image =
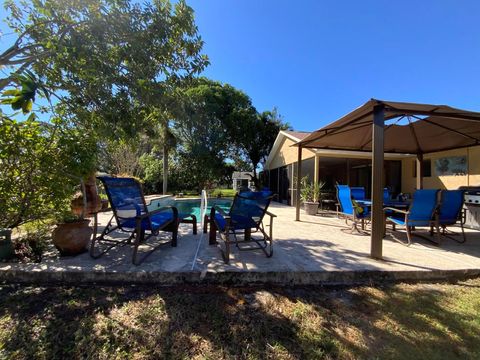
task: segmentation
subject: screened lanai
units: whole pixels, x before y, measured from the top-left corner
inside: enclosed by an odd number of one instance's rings
[[[302,176],[301,159],[303,148],[364,151],[372,153],[372,208],[371,257],[382,259],[383,219],[383,173],[384,153],[391,153],[416,155],[417,181],[416,186],[417,190],[423,188],[423,170],[422,163],[424,154],[473,146],[480,145],[480,113],[453,108],[445,105],[436,105],[387,101],[373,99],[332,123],[316,131],[297,143],[299,164],[296,175],[299,180]],[[296,202],[296,220],[300,221],[300,183],[297,181]]]

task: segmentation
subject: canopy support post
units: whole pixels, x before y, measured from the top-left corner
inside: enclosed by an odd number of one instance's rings
[[[320,156],[317,154],[315,154],[314,161],[314,183],[317,184],[319,183],[320,179]]]
[[[384,147],[384,104],[374,105],[374,115],[372,129],[372,209],[371,218],[372,222],[371,241],[371,258],[382,259],[382,243],[384,235],[383,193]]]
[[[296,216],[295,220],[300,222],[300,200],[301,202],[300,195],[301,188],[302,164],[302,146],[298,146],[298,156],[297,160],[296,179],[296,210]]]
[[[416,189],[423,189],[423,175],[424,177],[423,170],[423,154],[419,153],[417,154],[416,163]]]

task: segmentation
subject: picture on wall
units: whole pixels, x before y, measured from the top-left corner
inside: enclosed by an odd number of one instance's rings
[[[447,157],[439,158],[435,160],[435,168],[437,176],[460,175],[466,175],[468,170],[467,165],[467,156],[453,156]]]

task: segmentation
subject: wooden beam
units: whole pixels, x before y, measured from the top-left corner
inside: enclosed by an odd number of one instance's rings
[[[416,164],[416,189],[423,189],[423,176],[424,178],[423,169],[423,154],[419,153],[418,155],[417,153]]]
[[[382,244],[384,233],[383,195],[383,181],[384,159],[384,123],[385,119],[384,114],[384,104],[379,104],[374,107],[374,116],[372,128],[372,211],[371,215],[372,219],[371,246],[371,257],[378,259],[382,259]]]
[[[300,221],[300,194],[301,188],[302,166],[302,146],[298,146],[297,168],[296,171],[296,197],[296,221]]]

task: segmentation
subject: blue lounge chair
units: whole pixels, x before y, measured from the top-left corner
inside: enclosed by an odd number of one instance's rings
[[[406,227],[407,243],[396,239],[403,244],[409,246],[412,240],[412,233],[416,227],[435,227],[437,230],[437,241],[434,241],[430,238],[421,235],[417,233],[414,234],[437,244],[438,244],[440,239],[438,233],[439,227],[438,223],[437,204],[438,190],[424,189],[426,190],[416,190],[413,196],[413,201],[408,211],[402,210],[397,208],[389,207],[384,208],[386,215],[386,223],[392,224],[393,230],[395,231],[397,225]],[[432,229],[429,234],[432,235]]]
[[[216,235],[218,229],[224,244],[225,249],[221,249],[225,263],[229,263],[230,253],[230,246],[233,242],[239,250],[255,250],[259,249],[263,251],[268,258],[273,255],[272,235],[273,227],[273,220],[276,216],[267,210],[273,196],[270,191],[262,191],[260,192],[249,192],[235,195],[233,202],[230,209],[227,213],[218,206],[213,206],[210,215],[210,224],[209,245],[217,244]],[[269,215],[270,219],[268,226],[269,228],[268,234],[265,230],[263,219],[265,215]],[[262,235],[262,239],[256,239],[251,236],[252,232],[258,232]],[[242,233],[244,234],[243,240],[239,240],[237,236]]]
[[[463,209],[464,195],[464,190],[441,190],[440,205],[438,212],[438,219],[439,225],[442,229],[442,235],[461,243],[465,243],[466,239],[463,224],[464,226],[465,218]],[[462,240],[459,240],[449,235],[458,235],[455,233],[447,231],[446,227],[454,225],[458,223],[461,228]]]
[[[150,251],[140,260],[137,259],[138,248],[140,244],[152,236],[158,235],[159,231],[172,232],[171,246],[177,246],[177,238],[179,222],[179,217],[177,209],[171,206],[167,206],[159,208],[153,211],[148,210],[140,183],[132,178],[119,178],[103,176],[98,178],[104,185],[113,213],[114,214],[101,234],[97,237],[98,222],[96,214],[94,221],[94,237],[91,243],[90,250],[90,255],[94,258],[98,258],[114,247],[131,243],[134,238],[134,244],[132,260],[133,264],[138,265],[149,255],[161,245],[156,246]],[[117,240],[104,237],[116,230],[128,233],[129,234],[127,238]],[[95,246],[97,242],[103,242],[111,244],[97,254],[95,251]],[[116,222],[116,227],[112,223],[114,218]],[[145,236],[147,230],[149,233],[146,239]]]
[[[352,234],[354,230],[358,233],[361,233],[357,226],[360,222],[362,230],[365,230],[365,226],[366,222],[370,218],[370,214],[367,207],[360,206],[352,196],[351,188],[347,185],[341,185],[337,184],[336,186],[338,202],[340,206],[340,211],[339,215],[345,218],[346,225],[348,224],[348,220],[352,220]]]

